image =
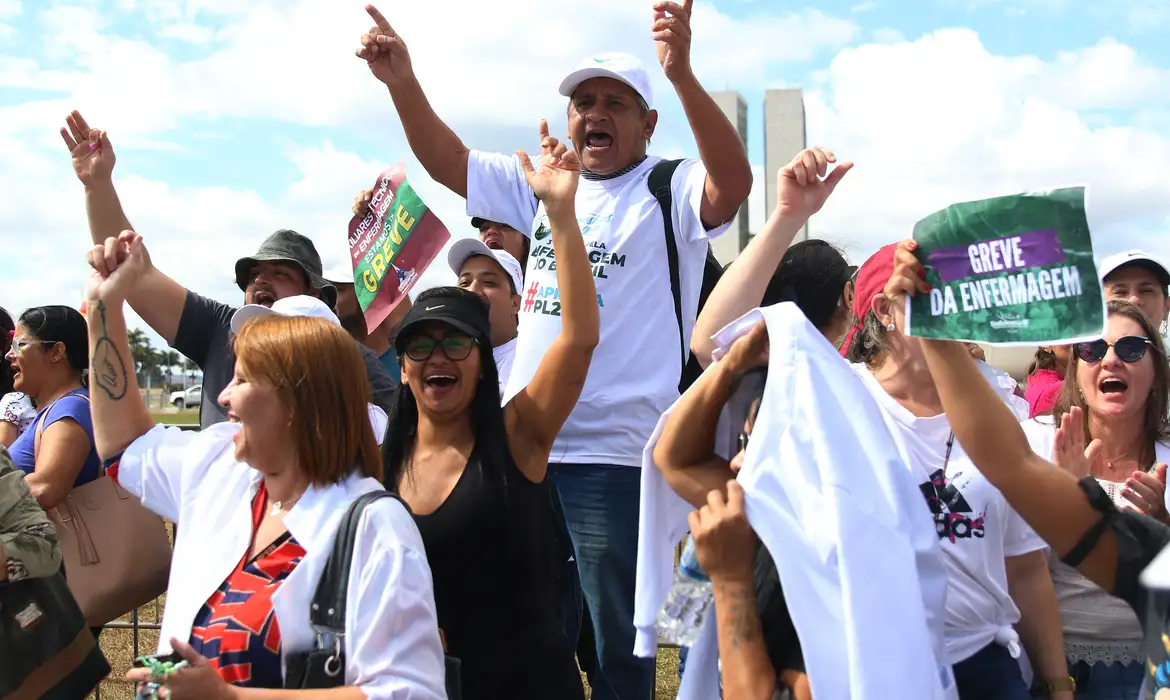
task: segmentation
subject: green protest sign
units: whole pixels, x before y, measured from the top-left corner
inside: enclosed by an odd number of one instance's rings
[[[1105,323],[1105,304],[1085,211],[1085,187],[1072,187],[955,204],[916,223],[913,237],[918,243],[917,256],[924,266],[930,293],[919,295],[907,303],[907,334],[927,338],[969,341],[1003,345],[1030,345],[1074,342],[1101,337]]]

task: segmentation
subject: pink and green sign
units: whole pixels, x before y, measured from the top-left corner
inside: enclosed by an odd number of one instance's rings
[[[955,204],[916,223],[913,238],[919,243],[917,255],[925,267],[930,293],[912,298],[908,308],[907,332],[914,336],[1007,345],[1030,345],[1075,342],[1099,337],[1105,325],[1105,302],[1095,263],[1092,242],[1085,209],[1085,187],[1072,187]]]
[[[449,231],[435,214],[431,212],[406,179],[405,165],[400,163],[381,174],[375,184],[368,212],[365,216],[356,216],[350,221],[348,240],[354,272],[355,289],[369,329],[377,328],[409,292],[422,274],[450,239]]]

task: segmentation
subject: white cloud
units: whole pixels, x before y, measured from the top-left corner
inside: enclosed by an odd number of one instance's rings
[[[172,39],[191,44],[203,44],[213,39],[215,32],[210,26],[184,22],[165,25],[159,31],[159,37]]]
[[[325,1],[235,3],[228,0],[118,0],[122,12],[144,13],[154,34],[114,37],[95,10],[55,7],[40,13],[46,50],[41,56],[0,56],[0,86],[51,90],[52,99],[0,107],[0,189],[7,203],[0,211],[0,237],[20,246],[0,279],[0,302],[15,312],[34,303],[79,303],[87,241],[81,185],[75,180],[55,129],[68,109],[81,108],[94,125],[110,130],[121,155],[116,179],[125,207],[160,267],[194,289],[227,302],[241,298],[231,279],[232,263],[277,228],[294,228],[316,239],[327,266],[337,261],[353,195],[406,150],[387,94],[352,53],[370,21],[357,5],[342,8]],[[859,259],[884,243],[909,234],[914,221],[952,202],[1075,181],[1088,182],[1099,253],[1137,244],[1170,258],[1170,209],[1170,111],[1167,72],[1112,39],[1053,57],[992,55],[971,30],[942,30],[909,42],[891,28],[871,32],[872,44],[844,49],[805,86],[810,139],[859,164],[811,226],[810,234],[831,239]],[[654,62],[649,8],[623,0],[600,0],[591,13],[573,19],[573,31],[516,24],[517,18],[543,17],[548,11],[535,0],[511,0],[505,13],[498,7],[458,0],[443,11],[458,22],[435,22],[434,11],[417,4],[397,6],[391,20],[409,42],[418,72],[435,108],[471,144],[514,149],[539,117],[563,115],[564,101],[554,89],[562,74],[586,54],[623,47],[638,52],[655,78],[665,126],[653,150],[668,157],[694,153],[683,116]],[[705,3],[696,7],[694,65],[707,86],[754,92],[778,82],[780,64],[818,57],[863,37],[855,23],[810,9],[734,20]],[[173,151],[190,148],[189,134],[221,131],[224,138],[268,138],[286,124],[326,128],[286,140],[270,155],[238,165],[257,178],[292,168],[295,174],[275,193],[164,182],[151,170]],[[462,201],[424,176],[417,161],[407,159],[411,181],[455,236],[471,235]],[[753,230],[763,221],[764,168],[758,163],[750,206]],[[423,279],[424,286],[453,280],[441,257]],[[203,41],[201,58],[178,60],[170,47]],[[362,154],[339,147],[343,134],[371,136]],[[786,84],[800,81],[801,72],[784,71]]]
[[[915,221],[949,203],[1080,181],[1090,185],[1090,217],[1099,254],[1137,243],[1139,232],[1163,231],[1170,222],[1170,140],[1166,131],[1123,125],[1090,125],[1079,109],[1132,107],[1143,91],[1165,79],[1164,72],[1144,67],[1130,49],[1109,40],[1046,62],[1034,57],[993,56],[971,30],[944,30],[893,47],[871,45],[843,50],[832,62],[826,81],[806,95],[810,142],[832,147],[840,157],[859,163],[811,226],[811,234],[855,244],[858,255],[867,255],[883,243],[909,234]],[[1170,261],[1170,237],[1147,236],[1139,240]],[[1129,72],[1112,84],[1103,76],[1121,66]]]
[[[0,0],[0,17],[13,17],[22,13],[22,4],[21,0]]]
[[[893,44],[905,41],[905,37],[903,33],[897,29],[886,27],[874,29],[871,33],[872,42],[879,44]]]

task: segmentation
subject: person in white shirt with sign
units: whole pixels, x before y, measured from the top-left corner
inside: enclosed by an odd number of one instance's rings
[[[159,516],[186,524],[177,532],[159,650],[178,653],[188,665],[164,676],[164,696],[176,700],[216,698],[321,697],[381,700],[446,698],[444,653],[439,635],[431,574],[421,536],[405,506],[395,498],[379,498],[364,509],[356,528],[344,626],[343,688],[312,691],[283,690],[290,655],[314,650],[320,637],[310,624],[310,606],[347,506],[363,494],[380,490],[381,458],[366,412],[370,394],[360,354],[351,337],[334,321],[268,312],[241,325],[233,340],[237,360],[233,379],[219,397],[230,419],[197,433],[155,425],[134,383],[123,305],[147,265],[141,237],[129,232],[88,254],[93,271],[87,287],[94,432],[97,449],[109,465],[108,474]],[[127,680],[153,681],[151,668],[132,669]]]
[[[590,678],[594,700],[650,698],[654,682],[653,661],[634,657],[633,611],[639,494],[639,467],[643,449],[662,412],[676,400],[698,304],[709,239],[722,234],[750,192],[753,177],[742,140],[690,69],[691,0],[682,4],[656,2],[652,31],[660,64],[684,107],[701,158],[672,163],[646,154],[658,121],[648,74],[633,55],[610,53],[587,58],[561,82],[560,93],[569,99],[567,109],[570,138],[584,165],[575,207],[593,269],[601,311],[600,341],[580,401],[559,435],[549,461],[574,542],[582,586],[596,632],[599,668]],[[528,384],[560,328],[558,292],[549,225],[542,206],[531,191],[517,157],[470,150],[435,114],[413,71],[405,42],[376,9],[366,6],[376,23],[362,38],[358,56],[366,60],[373,75],[387,86],[413,152],[432,178],[468,200],[467,214],[531,233],[532,243],[521,297],[520,336],[506,398]],[[666,177],[666,167],[675,167],[663,187],[650,191],[650,177]],[[671,198],[669,223],[657,195]],[[671,269],[672,248],[678,261]]]
[[[500,393],[502,400],[509,378],[516,347],[518,316],[521,302],[519,292],[523,287],[523,275],[519,262],[507,251],[500,249],[492,249],[478,239],[466,238],[456,242],[449,250],[448,262],[452,270],[457,276],[457,286],[473,292],[482,298],[489,308],[493,354],[499,376]]]
[[[904,334],[906,320],[901,296],[889,290],[898,254],[914,250],[914,240],[881,248],[859,269],[854,306],[855,323],[840,349],[881,407],[909,470],[918,478],[923,497],[932,514],[948,571],[946,642],[961,700],[1027,700],[1030,694],[1018,660],[1021,640],[1041,685],[1046,685],[1047,697],[1068,700],[1073,697],[1064,651],[1060,617],[1046,559],[1046,546],[969,459],[953,433],[925,361],[920,340]]]

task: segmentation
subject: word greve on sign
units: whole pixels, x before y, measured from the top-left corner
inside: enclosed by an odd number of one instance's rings
[[[1025,261],[1021,244],[1022,236],[1015,236],[1008,238],[971,244],[968,248],[968,255],[972,269],[975,274],[984,274],[1025,268],[1029,266]]]

